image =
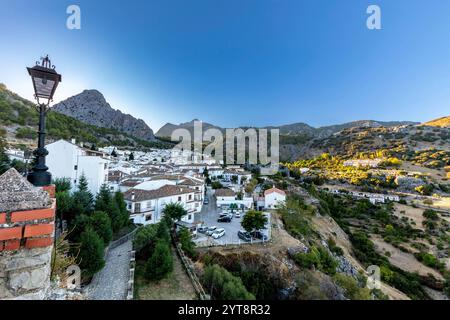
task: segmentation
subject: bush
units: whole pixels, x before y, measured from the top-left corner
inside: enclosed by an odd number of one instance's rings
[[[151,256],[148,260],[146,265],[145,276],[148,280],[160,280],[165,278],[173,269],[173,260],[172,253],[168,244],[162,241],[158,241]]]
[[[359,287],[357,282],[354,278],[347,276],[343,274],[335,274],[334,279],[338,285],[344,289],[346,297],[352,300],[372,300],[369,288],[363,288]]]
[[[225,269],[215,264],[214,265],[210,265],[205,268],[204,273],[202,279],[203,285],[207,288],[206,292],[211,292],[214,298],[220,300],[254,300],[255,298],[253,294],[249,293],[243,284],[241,279],[233,275]]]
[[[156,236],[158,225],[156,224],[151,224],[139,228],[136,232],[133,242],[133,246],[136,251],[138,257],[142,259],[147,260],[151,256],[156,240]]]
[[[112,238],[112,232],[111,221],[108,215],[104,212],[100,211],[95,211],[90,218],[90,225],[93,229],[100,237],[103,241],[106,247],[108,245]]]
[[[299,253],[295,255],[295,260],[301,267],[306,268],[312,268],[313,266],[325,273],[332,275],[336,273],[336,269],[338,265],[338,263],[325,248],[321,247],[311,246],[309,253]]]
[[[80,267],[82,269],[86,276],[90,277],[103,268],[105,264],[104,257],[104,244],[102,240],[92,228],[88,228],[83,232],[81,233],[80,240],[80,249],[78,258]]]
[[[195,257],[195,244],[192,240],[192,236],[190,231],[186,228],[182,228],[179,232],[178,234],[179,242],[180,240],[182,250],[189,256],[191,257]]]

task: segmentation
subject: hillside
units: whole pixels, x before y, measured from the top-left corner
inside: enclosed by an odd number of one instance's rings
[[[97,147],[107,145],[126,146],[132,148],[167,147],[172,145],[158,140],[148,141],[141,139],[119,131],[115,129],[105,128],[87,124],[68,116],[55,112],[49,112],[47,115],[47,141],[76,138],[79,141],[90,144],[95,144]],[[33,103],[8,90],[4,84],[0,84],[0,130],[6,137],[9,144],[24,147],[33,147],[36,142],[36,133],[38,122],[38,114],[35,109]]]
[[[446,116],[448,117],[443,117],[424,123],[423,125],[427,126],[442,127],[450,127],[450,116]]]
[[[137,119],[128,114],[124,114],[119,110],[114,110],[99,91],[95,90],[85,90],[81,93],[71,97],[53,106],[52,110],[74,118],[90,125],[105,128],[110,128],[122,132],[140,139],[151,141],[155,139],[153,132],[142,119]]]

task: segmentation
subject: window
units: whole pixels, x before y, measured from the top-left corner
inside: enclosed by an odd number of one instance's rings
[[[78,170],[78,166],[76,165],[74,165],[74,169],[75,171]]]
[[[192,195],[189,195],[189,200],[192,200]]]
[[[191,220],[192,216],[193,215],[188,215],[188,220]]]
[[[178,198],[179,203],[180,201],[181,203],[182,198],[180,195]]]
[[[152,215],[150,214],[148,215],[146,215],[145,220],[146,221],[152,220]]]

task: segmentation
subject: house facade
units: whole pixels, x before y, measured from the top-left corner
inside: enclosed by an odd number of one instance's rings
[[[264,197],[265,209],[274,209],[278,206],[284,204],[286,200],[286,194],[284,191],[274,187],[270,189],[269,189],[264,192]]]
[[[65,178],[70,179],[72,190],[76,190],[77,185],[81,176],[84,174],[88,183],[88,188],[93,195],[96,195],[100,189],[101,185],[107,182],[108,178],[108,168],[109,160],[105,159],[103,153],[86,149],[71,142],[63,140],[59,140],[47,145],[46,148],[49,153],[46,158],[46,165],[48,166],[53,178]]]
[[[132,188],[124,193],[124,198],[127,205],[127,209],[130,213],[130,218],[136,224],[148,225],[160,222],[163,216],[163,211],[166,205],[172,203],[179,203],[188,213],[180,220],[187,223],[194,223],[194,214],[197,210],[195,206],[195,190],[182,186],[166,185],[156,190],[144,190]]]

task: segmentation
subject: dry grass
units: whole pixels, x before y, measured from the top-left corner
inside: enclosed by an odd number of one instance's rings
[[[142,300],[196,300],[197,296],[189,278],[184,270],[180,260],[173,249],[172,250],[174,261],[174,270],[167,278],[157,282],[151,282],[146,280],[143,276],[143,271],[144,265],[140,263],[137,267],[135,282],[136,286],[135,291],[135,299]]]

